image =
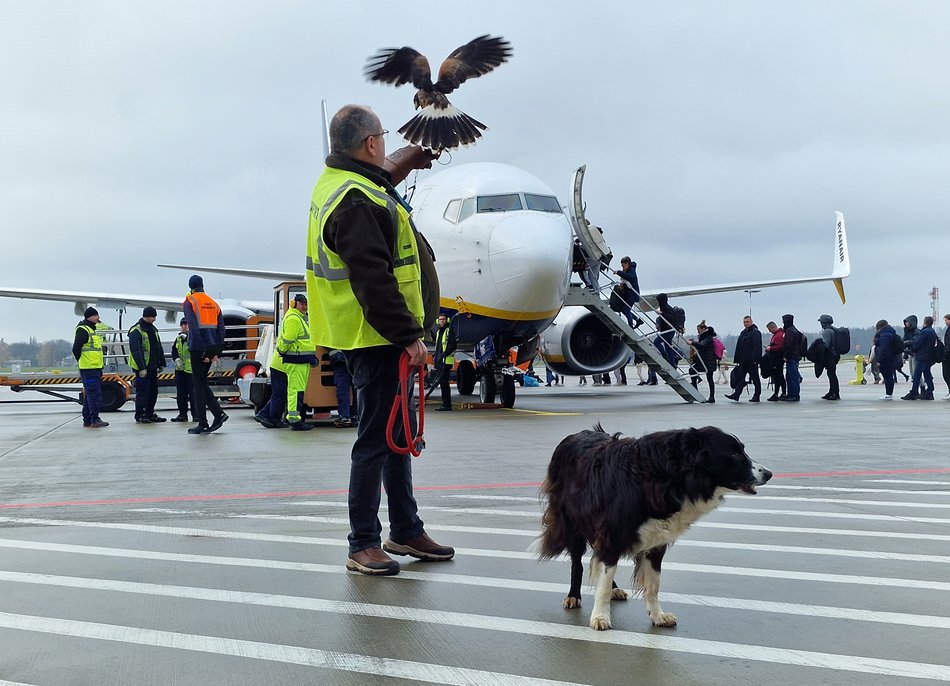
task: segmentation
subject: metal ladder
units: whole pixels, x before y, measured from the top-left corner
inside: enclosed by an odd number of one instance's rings
[[[701,402],[705,397],[691,384],[689,375],[670,365],[652,341],[657,334],[649,315],[634,305],[633,312],[644,322],[635,329],[631,328],[624,319],[611,310],[607,301],[599,293],[579,284],[571,284],[564,304],[570,306],[581,306],[588,309],[634,352],[668,385],[687,402]]]

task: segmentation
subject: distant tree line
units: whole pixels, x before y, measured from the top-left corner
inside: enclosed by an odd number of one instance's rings
[[[40,343],[35,337],[31,337],[27,342],[8,343],[0,338],[0,367],[9,366],[10,360],[22,360],[29,361],[32,367],[52,367],[59,366],[62,360],[68,356],[71,358],[72,342],[61,339],[50,340]]]

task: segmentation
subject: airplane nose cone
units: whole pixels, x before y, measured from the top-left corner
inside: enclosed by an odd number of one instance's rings
[[[553,315],[560,307],[566,294],[570,275],[570,258],[572,246],[571,229],[566,217],[559,213],[515,213],[497,224],[489,239],[490,272],[498,300],[494,307],[511,311]]]

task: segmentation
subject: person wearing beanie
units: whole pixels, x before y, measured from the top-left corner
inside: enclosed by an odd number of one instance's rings
[[[786,369],[786,397],[780,397],[779,400],[789,402],[800,402],[800,385],[802,378],[799,372],[799,365],[805,340],[803,335],[794,325],[794,317],[791,313],[782,316],[784,336],[784,346],[783,353]]]
[[[210,433],[219,429],[228,418],[219,405],[208,384],[207,378],[212,364],[218,360],[223,351],[225,340],[225,324],[220,306],[204,292],[203,278],[194,274],[188,281],[190,290],[183,303],[183,311],[187,326],[187,343],[191,362],[194,399],[194,413],[198,423],[195,427],[188,429],[188,433],[194,435]],[[208,425],[207,414],[209,408],[214,418],[212,424]]]
[[[190,405],[193,422],[197,422],[193,393],[192,368],[190,355],[187,345],[188,329],[187,320],[183,317],[180,321],[180,332],[176,337],[171,349],[171,356],[175,366],[176,396],[178,415],[170,420],[174,422],[186,422],[188,418],[188,411]]]
[[[833,325],[834,321],[832,315],[824,314],[819,317],[819,322],[822,328],[821,334],[820,334],[825,345],[825,367],[826,373],[829,383],[829,392],[822,397],[822,399],[834,401],[840,400],[840,387],[837,375],[837,367],[840,357],[835,348],[835,329]]]
[[[158,373],[165,368],[166,360],[157,329],[154,324],[158,314],[153,306],[146,306],[140,319],[130,330],[128,336],[130,354],[129,365],[136,372],[135,383],[135,422],[142,424],[166,422],[166,419],[157,415],[155,411],[158,391]]]
[[[76,327],[72,352],[78,363],[83,389],[83,403],[82,408],[83,424],[84,428],[102,428],[110,425],[99,418],[99,406],[101,394],[101,383],[104,360],[103,343],[98,331],[100,322],[97,310],[89,306],[84,312],[84,318]]]

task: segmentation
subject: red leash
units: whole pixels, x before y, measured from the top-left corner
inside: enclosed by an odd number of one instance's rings
[[[426,368],[424,363],[415,368],[418,372],[419,384],[418,430],[415,436],[412,435],[409,410],[410,386],[412,369],[409,363],[410,358],[408,352],[402,352],[399,363],[399,388],[391,409],[387,424],[387,443],[389,448],[396,453],[419,456],[425,445],[424,436],[424,422],[425,382]],[[396,425],[396,415],[401,410],[404,434],[407,439],[407,446],[397,446],[392,435]],[[407,437],[412,437],[411,441]]]

